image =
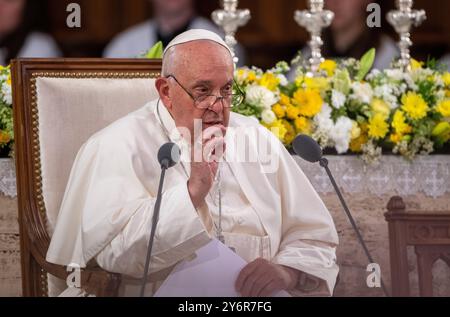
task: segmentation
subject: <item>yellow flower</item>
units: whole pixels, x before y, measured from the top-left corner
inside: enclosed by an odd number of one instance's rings
[[[7,132],[5,131],[0,130],[0,144],[6,144],[10,142],[11,138]]]
[[[252,82],[256,80],[256,73],[253,71],[249,71],[247,75],[247,80],[248,82]]]
[[[276,120],[270,125],[265,125],[279,140],[283,142],[286,134],[287,132],[287,130],[282,120]]]
[[[388,132],[389,128],[389,126],[387,122],[386,123],[386,118],[382,116],[384,115],[379,114],[375,114],[369,121],[368,132],[369,136],[378,139],[384,138]]]
[[[243,78],[245,76],[246,70],[241,68],[242,69],[238,69],[237,72],[237,77],[239,78]]]
[[[280,104],[283,105],[287,106],[291,104],[290,97],[284,94],[280,94]]]
[[[446,117],[450,117],[450,99],[445,99],[444,101],[440,102],[436,108],[437,112],[439,112],[442,116]]]
[[[319,68],[320,70],[324,70],[326,71],[328,76],[330,77],[334,75],[335,70],[337,66],[337,64],[335,61],[327,59],[328,60],[326,60],[320,64]]]
[[[246,82],[250,83],[256,80],[256,73],[252,70],[250,70],[246,68],[238,68],[236,72],[236,76],[237,80],[239,83]]]
[[[302,90],[304,89],[298,89],[294,94],[293,98],[294,104],[298,106],[299,110],[299,114],[300,114],[306,117],[312,117],[318,113],[319,113],[322,107],[323,103],[322,98],[317,90],[308,89]]]
[[[412,70],[414,70],[421,69],[424,63],[422,62],[420,62],[414,59],[411,59],[411,61],[410,65]]]
[[[349,146],[351,151],[355,153],[358,153],[362,151],[362,146],[368,142],[367,127],[366,123],[360,126],[361,131],[360,136],[352,140],[351,139],[350,146]]]
[[[303,117],[299,117],[295,119],[294,123],[297,133],[304,133],[309,134],[311,131],[311,124],[309,120],[307,118]]]
[[[450,90],[446,90],[446,97],[449,98],[450,98]]]
[[[407,94],[402,96],[402,108],[410,118],[416,120],[421,119],[426,116],[429,109],[429,108],[422,96],[413,92],[408,92]]]
[[[446,87],[450,87],[450,72],[447,72],[443,74],[442,79]]]
[[[272,110],[279,119],[284,118],[286,114],[286,112],[282,105],[281,105],[278,103],[272,107]]]
[[[394,128],[397,133],[401,135],[410,133],[412,131],[412,127],[406,123],[406,119],[403,112],[401,110],[397,110],[394,115],[393,117],[392,126]]]
[[[382,99],[374,98],[372,101],[371,106],[372,110],[376,115],[377,113],[383,115],[384,118],[388,118],[390,114],[390,110],[391,112],[389,105],[384,101]]]
[[[304,83],[305,77],[304,75],[299,75],[301,76],[297,76],[295,79],[295,83],[297,87],[302,87],[303,83]]]
[[[329,81],[327,78],[321,77],[317,77],[309,78],[311,77],[306,77],[304,80],[304,87],[308,89],[322,91],[327,90],[329,87]]]
[[[329,88],[329,80],[328,78],[320,77],[310,77],[302,75],[300,75],[295,79],[295,83],[297,87],[301,88],[314,89],[321,91],[326,90]]]
[[[300,109],[297,107],[292,105],[288,105],[286,109],[286,114],[287,118],[294,120],[298,117],[300,113]]]
[[[356,121],[352,121],[351,138],[351,140],[358,138],[361,134],[361,129]]]
[[[277,77],[272,73],[265,73],[261,78],[259,82],[260,85],[272,91],[276,90],[276,89],[280,82],[279,78]]]
[[[287,144],[291,144],[294,139],[296,136],[296,132],[293,126],[290,122],[286,120],[282,120],[283,123],[286,129],[286,133],[284,136],[284,143]]]
[[[9,75],[6,82],[10,87],[11,85],[11,75]]]
[[[403,135],[398,133],[394,133],[396,134],[391,134],[390,137],[390,141],[395,144],[397,144],[403,139]]]

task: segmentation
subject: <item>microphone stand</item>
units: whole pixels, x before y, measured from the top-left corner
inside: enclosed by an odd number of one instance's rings
[[[326,158],[322,157],[319,161],[320,166],[324,168],[329,177],[332,184],[337,194],[347,216],[349,220],[357,235],[359,241],[363,248],[366,255],[371,263],[375,263],[369,252],[368,248],[367,248],[359,230],[354,220],[344,199],[340,191],[330,170],[328,166],[328,161]],[[380,275],[380,279],[381,285],[384,293],[388,298],[388,292],[383,280]]]
[[[156,229],[159,218],[160,207],[162,198],[162,192],[165,174],[165,173],[168,168],[169,163],[167,159],[166,159],[161,162],[161,172],[159,185],[158,190],[157,197],[154,208],[152,220],[152,224],[150,236],[148,246],[144,271],[144,274],[141,287],[140,297],[144,297],[145,290],[147,281],[147,275],[148,275],[151,253],[154,241],[154,237],[156,232]]]

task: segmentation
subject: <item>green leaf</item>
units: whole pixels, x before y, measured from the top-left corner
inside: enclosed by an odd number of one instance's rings
[[[373,48],[364,54],[360,61],[360,68],[357,75],[355,79],[357,81],[362,81],[368,73],[372,67],[375,60],[376,52],[376,50],[377,49]]]
[[[149,49],[149,51],[145,54],[145,58],[154,59],[161,59],[163,54],[163,45],[161,41],[158,41],[153,47]]]

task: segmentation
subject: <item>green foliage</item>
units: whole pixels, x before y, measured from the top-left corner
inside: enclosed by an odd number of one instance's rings
[[[145,58],[152,59],[162,59],[163,53],[163,45],[161,41],[158,41],[153,47],[149,49],[149,51],[145,54]]]
[[[358,81],[362,81],[369,72],[373,65],[375,60],[376,52],[376,50],[377,49],[373,48],[364,54],[360,61],[360,68],[356,76],[355,80]]]

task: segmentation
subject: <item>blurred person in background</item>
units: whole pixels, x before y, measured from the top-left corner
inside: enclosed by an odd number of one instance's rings
[[[438,61],[443,64],[447,67],[447,69],[450,73],[450,52],[441,57],[442,58]]]
[[[322,48],[322,55],[328,58],[344,58],[351,57],[359,59],[371,48],[376,48],[376,58],[373,67],[381,70],[388,68],[393,60],[400,55],[396,43],[391,37],[384,33],[382,28],[367,26],[367,17],[372,12],[367,12],[367,7],[370,3],[377,2],[372,0],[328,0],[326,3],[326,9],[333,11],[335,16],[330,27],[324,30],[323,37],[324,46]],[[306,47],[302,50],[302,54],[305,59],[310,59],[310,51],[309,47]],[[388,12],[387,8],[383,8],[383,2],[378,1],[382,7],[381,14],[383,18]],[[381,23],[386,24],[384,18]],[[293,71],[289,77],[294,76]]]
[[[153,18],[132,27],[117,35],[104,50],[104,57],[115,58],[133,58],[139,56],[144,53],[157,42],[161,41],[164,47],[176,36],[190,29],[205,29],[216,33],[223,37],[223,33],[214,23],[207,19],[197,15],[194,6],[194,0],[149,0],[153,7],[154,14]],[[241,47],[237,47],[237,55],[239,58],[239,64],[244,64],[244,54]]]
[[[51,36],[38,31],[39,27],[38,23],[39,15],[39,5],[37,1],[15,0],[0,0],[0,64],[5,65],[9,64],[11,59],[21,57],[60,57],[61,53],[56,43]]]

